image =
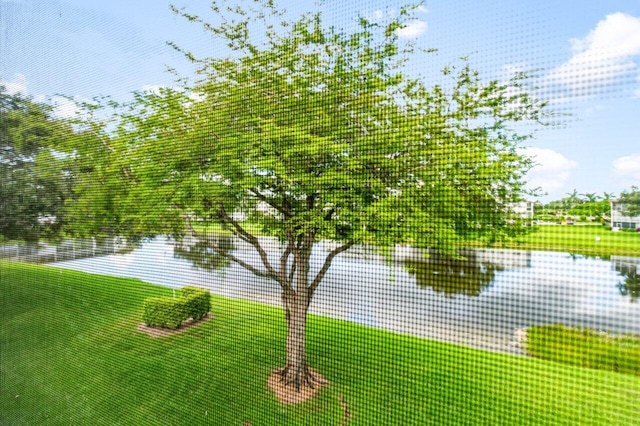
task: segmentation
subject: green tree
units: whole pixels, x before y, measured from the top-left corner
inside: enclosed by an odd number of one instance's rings
[[[566,207],[564,207],[568,210],[572,208],[577,204],[581,203],[582,201],[576,188],[572,192],[565,194],[568,196],[562,199],[566,201]]]
[[[280,373],[284,382],[297,388],[315,383],[308,364],[305,345],[307,308],[336,256],[358,243],[386,248],[401,243],[432,248],[451,255],[469,233],[493,239],[524,232],[520,218],[510,208],[523,198],[524,176],[532,162],[518,153],[518,145],[529,137],[514,131],[511,124],[524,120],[541,121],[543,106],[521,89],[527,77],[518,75],[508,82],[484,81],[466,62],[443,69],[445,83],[427,86],[423,79],[412,79],[402,72],[402,65],[412,50],[400,42],[396,31],[412,18],[412,8],[402,8],[399,16],[383,24],[359,18],[359,30],[351,34],[323,26],[320,14],[309,14],[279,27],[272,24],[279,11],[268,1],[263,1],[259,13],[225,9],[214,2],[211,7],[220,23],[215,26],[174,7],[175,13],[200,24],[231,47],[230,57],[198,59],[188,51],[183,53],[200,65],[200,80],[184,89],[139,94],[109,140],[110,149],[99,151],[110,159],[111,182],[115,182],[122,229],[146,234],[182,232],[192,217],[211,217],[256,250],[259,265],[221,250],[220,254],[280,286],[287,327],[286,364]],[[282,245],[276,256],[236,218],[239,211],[262,226],[263,232],[278,238]],[[309,264],[315,242],[322,239],[337,242],[316,271]],[[91,191],[84,191],[77,204],[91,206]],[[252,32],[264,25],[265,43],[258,43]],[[94,169],[85,180],[97,181]]]
[[[632,302],[637,302],[640,298],[640,275],[636,264],[627,264],[620,262],[615,262],[615,269],[620,275],[617,286],[622,296],[629,296]]]
[[[22,239],[33,242],[42,236],[54,236],[59,230],[63,222],[63,207],[66,199],[70,196],[73,183],[73,176],[63,160],[56,156],[55,146],[74,132],[67,123],[53,117],[50,107],[35,102],[18,94],[10,94],[0,85],[0,236],[9,239]]]
[[[632,186],[629,190],[622,191],[618,198],[618,202],[622,203],[624,206],[623,214],[631,217],[640,215],[640,188],[636,186]]]
[[[575,216],[598,216],[607,215],[610,210],[610,206],[608,201],[604,200],[598,201],[586,201],[573,207],[568,213]]]
[[[145,226],[135,224],[141,220],[134,214],[143,214],[137,209],[133,209],[130,204],[135,203],[134,195],[129,191],[139,182],[134,178],[129,161],[129,145],[133,140],[123,135],[121,131],[111,132],[110,127],[117,127],[114,117],[109,117],[108,108],[117,108],[121,106],[111,102],[107,104],[87,104],[77,105],[84,109],[83,119],[76,123],[79,127],[73,138],[69,138],[59,147],[70,156],[69,162],[74,173],[73,196],[64,204],[67,219],[66,232],[78,236],[127,236],[132,241],[149,235],[141,231]]]
[[[557,215],[565,214],[564,213],[567,205],[567,201],[564,197],[563,199],[551,201],[544,205],[544,211],[550,214]]]
[[[593,203],[597,202],[601,197],[599,196],[595,193],[583,193],[585,194],[581,194],[586,198],[584,198],[584,202],[588,202]]]

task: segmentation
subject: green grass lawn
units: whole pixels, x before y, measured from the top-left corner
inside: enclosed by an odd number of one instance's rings
[[[205,235],[232,235],[232,233],[222,227],[222,225],[217,222],[207,222],[204,221],[200,222],[192,222],[192,226],[195,231],[200,234]],[[255,235],[260,235],[264,234],[261,225],[250,221],[243,221],[242,224],[243,228],[249,232]]]
[[[172,290],[129,279],[120,279],[33,265],[0,262],[0,425],[103,425],[172,424],[253,425],[339,425],[343,414],[338,395],[344,396],[352,415],[349,425],[540,424],[610,424],[614,425],[637,424],[640,398],[640,376],[574,367],[537,359],[492,353],[384,331],[322,317],[310,316],[308,327],[308,348],[310,364],[332,382],[317,398],[297,406],[281,406],[265,385],[269,371],[284,364],[284,323],[280,309],[264,305],[212,296],[213,319],[178,335],[154,339],[136,331],[145,297],[170,295]]]
[[[507,242],[494,245],[494,247],[501,248],[549,251],[564,251],[590,255],[608,256],[613,255],[640,256],[640,233],[632,232],[612,232],[606,227],[599,225],[536,225],[532,234]],[[195,222],[193,227],[199,232],[211,234],[231,235],[216,223]],[[245,222],[244,226],[251,232],[258,235],[262,233],[259,226],[250,222]],[[487,245],[474,242],[469,242],[468,247],[483,247]]]
[[[640,376],[640,336],[632,335],[613,336],[593,330],[570,327],[557,324],[528,327],[527,352],[538,358],[556,361],[571,365],[622,372]]]
[[[607,227],[601,226],[550,225],[536,225],[533,233],[499,246],[506,248],[576,252],[583,254],[640,256],[640,233],[632,232],[612,232]]]

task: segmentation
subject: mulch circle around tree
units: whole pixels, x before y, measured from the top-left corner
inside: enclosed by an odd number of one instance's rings
[[[167,328],[147,326],[145,323],[139,323],[137,330],[151,337],[164,337],[181,333],[191,328],[208,321],[213,318],[213,314],[207,313],[205,317],[198,321],[194,321],[193,318],[183,321],[180,327],[176,329],[171,329]]]
[[[300,388],[299,392],[296,390],[294,385],[286,385],[280,380],[281,378],[280,373],[282,369],[278,369],[271,371],[267,382],[270,389],[275,395],[279,401],[284,405],[298,404],[308,400],[314,397],[320,389],[328,385],[330,383],[320,374],[311,368],[311,372],[316,379],[313,388],[307,385]]]

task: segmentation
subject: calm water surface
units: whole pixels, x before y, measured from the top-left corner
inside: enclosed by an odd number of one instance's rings
[[[606,260],[559,252],[481,251],[468,253],[466,262],[445,262],[434,257],[426,261],[409,253],[396,262],[389,262],[378,256],[356,248],[335,258],[310,307],[310,312],[398,332],[439,339],[487,349],[520,353],[514,330],[536,324],[561,323],[568,325],[583,326],[611,331],[640,333],[640,258],[616,257]],[[269,280],[257,277],[235,264],[231,264],[213,253],[205,242],[188,241],[178,244],[163,238],[158,238],[129,253],[52,263],[57,267],[115,276],[138,278],[147,282],[177,288],[187,285],[196,285],[210,289],[214,294],[280,305],[279,285]],[[250,246],[228,240],[217,240],[215,244],[224,244],[238,256],[257,265],[261,264]],[[314,250],[312,272],[318,271],[331,243],[320,242]],[[276,260],[279,250],[277,241],[263,240]]]

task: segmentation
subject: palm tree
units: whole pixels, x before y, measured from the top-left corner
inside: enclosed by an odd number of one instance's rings
[[[568,197],[566,198],[568,206],[567,205],[568,209],[570,209],[574,207],[574,205],[581,201],[579,197],[579,195],[577,189],[574,189],[571,193],[567,193]]]
[[[587,202],[595,202],[599,200],[601,198],[595,193],[584,193],[586,194],[582,194],[585,198]]]

